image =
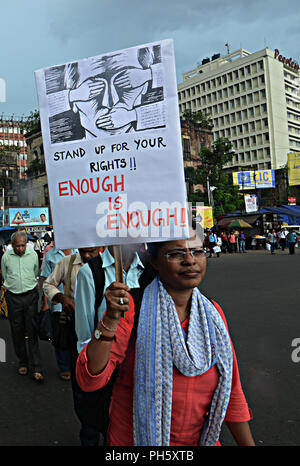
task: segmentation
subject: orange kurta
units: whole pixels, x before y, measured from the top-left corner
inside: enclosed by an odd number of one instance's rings
[[[128,446],[133,445],[133,402],[135,339],[129,339],[134,319],[134,308],[132,300],[130,309],[126,314],[124,319],[120,319],[116,334],[116,340],[112,344],[110,358],[105,370],[98,375],[94,376],[89,373],[87,366],[86,347],[80,353],[77,364],[77,380],[82,389],[86,391],[92,391],[104,386],[109,379],[112,372],[117,364],[121,364],[119,375],[113,389],[110,410],[110,421],[108,437],[108,443],[112,446]],[[205,417],[209,411],[211,401],[218,382],[219,373],[216,365],[200,376],[187,377],[181,374],[174,365],[173,370],[173,389],[170,446],[199,446],[199,440]],[[235,353],[233,348],[233,374],[231,395],[224,421],[235,422],[242,422],[249,421],[252,417],[242,390]],[[183,329],[187,332],[190,319],[186,319],[182,324]],[[224,315],[220,307],[214,303],[224,322],[227,327]]]

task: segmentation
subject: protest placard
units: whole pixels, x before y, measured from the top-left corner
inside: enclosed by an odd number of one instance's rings
[[[245,206],[246,213],[257,212],[258,208],[257,197],[255,194],[245,194],[244,196]]]
[[[179,114],[173,44],[173,40],[163,40],[40,70],[35,71],[52,216],[57,247],[62,248],[155,241],[188,236],[188,223]]]
[[[202,229],[209,229],[213,228],[214,224],[213,215],[213,210],[211,206],[207,206],[201,205],[198,203],[196,207],[194,208],[195,218],[196,222],[201,225]]]

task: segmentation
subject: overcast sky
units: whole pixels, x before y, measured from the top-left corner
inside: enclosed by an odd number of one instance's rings
[[[34,75],[35,70],[128,47],[169,38],[174,40],[177,77],[178,83],[182,81],[182,73],[195,67],[202,59],[215,53],[226,54],[225,44],[229,41],[232,51],[242,48],[252,52],[268,47],[273,50],[277,47],[283,55],[300,62],[299,17],[299,0],[228,0],[60,0],[0,0],[1,23],[0,34],[0,77],[6,81],[6,102],[0,102],[0,114],[21,116],[26,115],[38,107]]]

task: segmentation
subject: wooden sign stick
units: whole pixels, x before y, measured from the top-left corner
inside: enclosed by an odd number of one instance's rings
[[[113,247],[113,251],[115,263],[116,281],[124,284],[123,267],[122,252],[121,245],[114,245]],[[123,312],[121,312],[121,317],[124,317],[125,313]]]

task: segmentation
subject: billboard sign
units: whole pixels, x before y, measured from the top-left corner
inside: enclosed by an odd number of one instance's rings
[[[233,175],[233,184],[238,185],[240,190],[247,189],[258,189],[271,188],[275,188],[275,170],[271,169],[266,170],[246,171],[239,172],[235,172],[231,175]]]
[[[9,222],[9,226],[15,227],[22,226],[26,227],[33,226],[43,225],[44,226],[49,226],[49,207],[17,207],[15,208],[9,208],[8,210]]]
[[[300,152],[296,152],[292,153],[288,153],[288,181],[290,186],[299,185],[300,185]]]

